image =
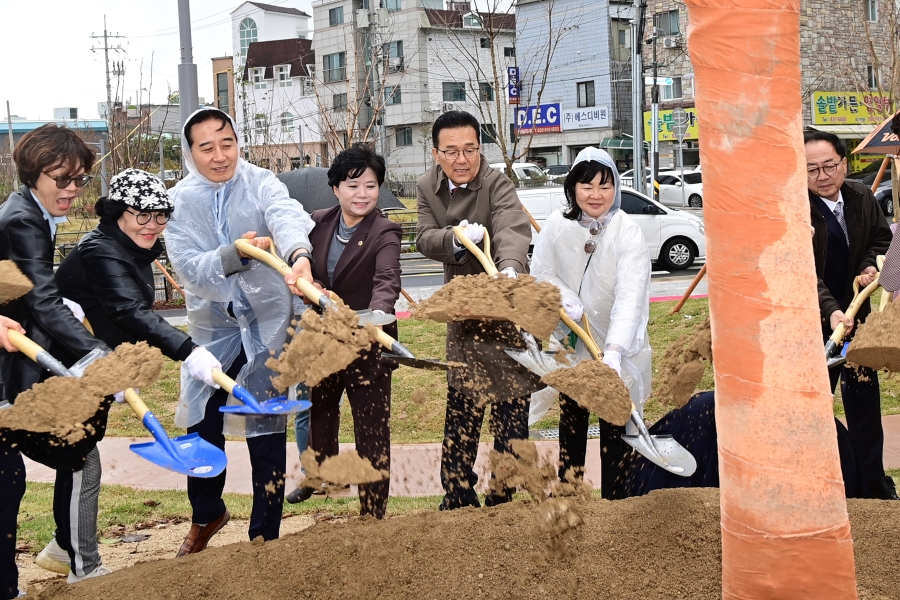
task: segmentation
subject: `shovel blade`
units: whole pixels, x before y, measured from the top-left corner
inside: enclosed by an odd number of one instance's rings
[[[367,324],[377,327],[386,325],[396,321],[396,316],[392,314],[380,313],[376,313],[369,309],[356,311],[359,320],[358,322],[359,326],[363,326]]]
[[[553,351],[541,351],[533,348],[525,349],[505,348],[505,353],[530,371],[542,377],[552,372],[562,368],[570,368],[575,365],[567,365],[560,363],[557,359],[557,352]]]
[[[170,444],[168,449],[164,442],[157,441],[132,444],[130,449],[143,458],[166,469],[189,476],[205,478],[215,477],[223,472],[227,463],[225,452],[202,439],[197,432],[187,435],[167,440]]]
[[[688,451],[669,435],[657,435],[645,436],[640,435],[622,435],[622,439],[636,450],[643,456],[658,466],[674,474],[685,477],[693,475],[697,466],[695,458]]]
[[[245,404],[231,405],[220,407],[220,412],[245,416],[262,415],[286,415],[297,412],[302,412],[308,410],[311,406],[311,402],[304,400],[291,401],[284,397],[279,397],[253,404]]]

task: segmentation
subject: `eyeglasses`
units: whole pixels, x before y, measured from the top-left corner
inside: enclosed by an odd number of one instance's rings
[[[814,179],[818,178],[820,171],[825,173],[826,176],[834,175],[841,163],[828,163],[819,167],[813,167],[807,169],[808,179]]]
[[[437,149],[437,151],[442,153],[446,159],[453,160],[457,159],[461,151],[465,158],[471,159],[479,155],[480,146],[478,147],[470,148],[466,148],[462,151],[456,150],[443,150]]]
[[[72,177],[54,177],[44,172],[49,178],[54,180],[58,189],[65,189],[75,182],[76,188],[81,188],[91,181],[93,177],[89,175],[83,175]]]
[[[606,228],[599,221],[595,220],[591,222],[588,228],[589,234],[593,237],[586,241],[584,247],[584,252],[587,254],[593,254],[597,246],[597,240],[593,239]]]
[[[138,225],[145,225],[149,223],[152,218],[159,225],[166,225],[171,216],[165,212],[156,212],[152,213],[148,212],[142,212],[136,213],[126,208],[126,212],[135,216],[135,219]]]

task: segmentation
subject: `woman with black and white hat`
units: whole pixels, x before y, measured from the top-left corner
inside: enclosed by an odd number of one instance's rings
[[[123,343],[146,342],[158,348],[170,359],[184,362],[191,377],[218,388],[212,378],[212,369],[222,367],[212,354],[192,341],[188,335],[168,323],[152,309],[155,294],[152,264],[164,250],[159,238],[165,229],[174,206],[164,185],[155,175],[136,169],[127,169],[110,180],[109,196],[97,200],[96,211],[100,219],[98,226],[82,238],[74,250],[67,255],[56,273],[56,282],[63,296],[79,305],[97,337],[113,349]],[[78,530],[77,540],[68,540],[75,555],[84,554],[88,560],[98,553],[96,525]],[[63,572],[69,569],[70,553],[62,549],[54,538],[42,553],[42,566]],[[97,500],[99,494],[100,472],[99,468],[85,471],[82,487],[97,489],[90,497],[96,522]]]

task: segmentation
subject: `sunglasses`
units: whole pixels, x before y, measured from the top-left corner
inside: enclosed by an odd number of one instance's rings
[[[588,228],[589,233],[593,238],[586,241],[584,247],[584,252],[587,254],[593,254],[597,246],[597,242],[594,238],[606,228],[599,221],[595,220],[591,222]]]
[[[77,188],[82,188],[94,178],[89,175],[81,175],[73,177],[53,177],[45,172],[43,173],[55,181],[58,189],[65,189],[73,183],[75,184]]]
[[[167,213],[163,212],[157,212],[153,213],[147,212],[133,212],[126,208],[126,212],[135,216],[135,219],[138,225],[145,225],[149,223],[152,218],[159,225],[166,225],[171,216]]]

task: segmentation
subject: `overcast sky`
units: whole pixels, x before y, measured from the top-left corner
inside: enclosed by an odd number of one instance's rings
[[[80,118],[97,118],[97,103],[106,100],[105,73],[101,39],[91,39],[91,35],[102,35],[105,14],[109,33],[125,37],[110,39],[110,46],[122,46],[124,52],[110,52],[110,60],[123,61],[126,73],[119,86],[119,99],[146,102],[163,103],[170,89],[177,90],[180,58],[177,0],[3,0],[4,42],[0,82],[0,114],[5,121],[7,99],[12,114],[33,119],[51,119],[56,107],[78,107]],[[193,62],[197,65],[199,95],[209,101],[213,101],[211,58],[232,55],[229,13],[243,2],[233,0],[191,0]],[[295,7],[312,15],[311,0],[266,0],[267,4]],[[116,95],[116,81],[113,77],[113,95]]]

